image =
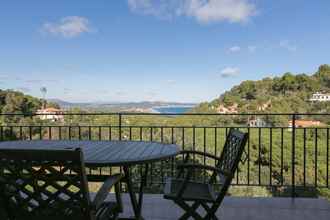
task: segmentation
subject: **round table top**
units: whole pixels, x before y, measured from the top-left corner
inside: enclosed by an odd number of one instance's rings
[[[78,147],[82,149],[84,156],[84,161],[86,166],[124,166],[147,163],[170,158],[178,154],[180,151],[178,146],[174,144],[167,144],[155,142],[135,141],[97,141],[59,140],[26,140],[21,141],[8,141],[0,142],[0,148],[13,149],[49,149],[78,148]]]

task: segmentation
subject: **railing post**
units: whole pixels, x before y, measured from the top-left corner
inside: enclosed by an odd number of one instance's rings
[[[291,188],[292,186],[291,193],[291,197],[296,197],[295,184],[295,146],[296,128],[296,114],[293,114],[292,117],[292,162],[291,166],[292,170],[292,179]]]
[[[3,141],[4,139],[4,134],[3,136],[4,131],[3,130],[3,126],[1,126],[0,129],[0,141]]]
[[[122,113],[118,113],[119,121],[119,126],[118,131],[119,135],[118,133],[119,137],[120,142],[122,139],[121,135],[122,133]]]

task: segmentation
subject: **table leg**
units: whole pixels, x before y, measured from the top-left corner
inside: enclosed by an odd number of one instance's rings
[[[147,180],[148,169],[149,167],[147,163],[145,166],[145,171],[141,176],[141,180],[139,194],[139,207],[140,213],[141,213],[143,201],[143,188],[146,186]]]
[[[141,185],[140,185],[138,201],[137,202],[137,198],[134,192],[133,193],[133,188],[128,166],[124,166],[123,169],[124,171],[127,188],[130,198],[134,213],[135,217],[135,219],[140,220],[144,219],[143,218],[141,214],[143,201],[143,188],[146,184],[148,169],[148,165],[146,165],[144,174],[141,177]]]

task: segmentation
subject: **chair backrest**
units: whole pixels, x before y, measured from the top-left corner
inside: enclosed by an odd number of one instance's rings
[[[227,136],[224,147],[221,154],[220,159],[217,164],[217,167],[226,173],[227,174],[219,173],[214,173],[211,179],[212,182],[216,177],[218,175],[220,179],[222,185],[222,189],[227,190],[237,169],[248,138],[248,134],[246,133],[240,132],[239,130],[235,129],[230,129],[230,130]]]
[[[238,130],[234,129],[230,129],[229,133],[227,136],[225,144],[220,157],[220,161],[218,163],[217,167],[226,172],[228,172],[232,174],[236,171],[237,167],[242,155],[246,143],[248,138],[248,134],[247,133],[243,133]]]
[[[5,208],[10,219],[20,220],[31,219],[56,219],[89,220],[93,219],[93,215],[91,215],[90,200],[82,153],[80,149],[63,149],[59,150],[5,149],[0,149],[0,199],[6,204]]]

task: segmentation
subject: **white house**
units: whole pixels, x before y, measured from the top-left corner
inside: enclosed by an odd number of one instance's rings
[[[64,120],[63,111],[59,109],[53,108],[43,108],[45,109],[41,109],[37,110],[37,114],[39,114],[39,118],[42,120],[49,120],[54,122],[57,121],[62,121]]]
[[[323,101],[330,101],[330,94],[326,94],[318,92],[311,95],[313,96],[308,100],[311,101],[318,101],[322,102]]]
[[[263,119],[259,118],[252,118],[254,119],[249,119],[248,122],[248,126],[251,127],[266,127],[267,125],[267,121],[266,123]]]

